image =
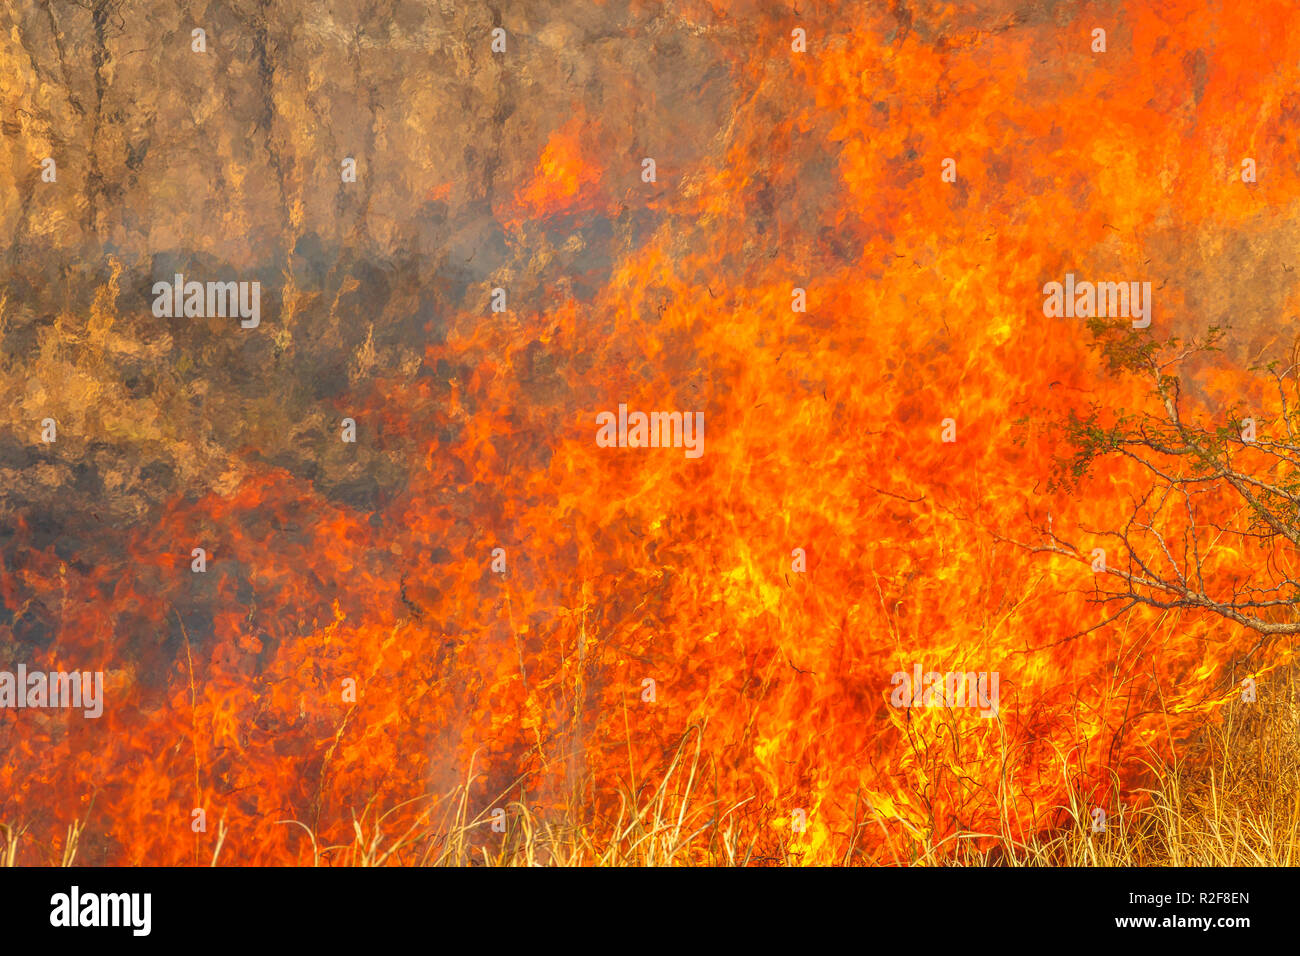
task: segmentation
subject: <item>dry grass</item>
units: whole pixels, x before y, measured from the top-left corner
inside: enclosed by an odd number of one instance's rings
[[[1228,706],[1219,721],[1206,727],[1196,745],[1174,767],[1151,767],[1148,802],[1109,821],[1106,833],[1093,834],[1084,808],[1077,802],[1069,809],[1078,825],[1007,854],[1008,862],[1026,865],[1112,866],[1290,866],[1300,863],[1300,711],[1295,704],[1296,688],[1289,685],[1267,698],[1261,686],[1259,699],[1252,703],[1236,701]]]
[[[1093,833],[1089,806],[1078,796],[1062,809],[1069,825],[1024,842],[1001,835],[962,833],[931,845],[921,844],[911,861],[914,865],[1015,866],[1289,866],[1300,862],[1300,714],[1294,702],[1296,688],[1289,687],[1253,703],[1235,702],[1209,724],[1178,766],[1149,766],[1151,781],[1137,807],[1111,815],[1104,832]],[[789,847],[757,851],[753,825],[741,827],[736,816],[742,805],[724,807],[699,797],[702,763],[697,734],[694,749],[683,745],[659,786],[636,799],[629,790],[621,793],[620,812],[604,826],[549,822],[521,803],[508,806],[505,833],[491,833],[491,819],[468,816],[463,788],[452,801],[440,801],[446,816],[434,822],[431,813],[404,834],[385,835],[383,816],[364,814],[356,822],[353,843],[319,851],[317,862],[350,865],[377,865],[398,860],[428,865],[564,866],[743,865],[795,863],[797,856]]]
[[[1094,833],[1087,803],[1077,798],[1061,809],[1068,825],[1025,842],[996,834],[963,833],[930,843],[918,835],[909,862],[914,865],[1008,866],[1290,866],[1300,863],[1300,717],[1294,686],[1252,703],[1235,702],[1208,725],[1178,766],[1151,766],[1144,799],[1110,817],[1104,832]],[[522,802],[499,805],[506,811],[495,832],[490,810],[471,816],[467,787],[434,801],[401,828],[392,823],[400,811],[417,806],[420,800],[381,813],[369,805],[354,817],[350,842],[324,846],[304,824],[282,820],[283,825],[301,829],[312,862],[327,866],[427,865],[432,866],[566,866],[779,865],[798,861],[798,853],[757,816],[746,816],[744,803],[727,806],[701,796],[709,787],[698,733],[687,734],[659,784],[621,791],[617,809],[606,819],[579,823],[579,813],[550,820]],[[15,865],[25,829],[0,824],[0,865]],[[84,820],[70,825],[62,849],[51,853],[65,865],[74,864]],[[218,865],[228,831],[222,820],[210,863]],[[870,862],[856,853],[847,863]]]
[[[699,773],[703,764],[699,734],[687,734],[656,788],[641,788],[639,800],[627,789],[619,794],[619,810],[604,825],[576,824],[576,814],[557,821],[547,819],[522,802],[501,804],[504,831],[494,831],[490,810],[470,817],[467,787],[461,787],[422,813],[400,833],[385,825],[398,806],[381,815],[368,806],[353,821],[353,840],[347,844],[322,847],[307,826],[292,820],[283,823],[304,830],[317,865],[373,866],[394,863],[435,866],[666,866],[690,864],[743,865],[753,862],[751,851],[742,844],[737,824],[729,818],[741,805],[725,808],[698,798]]]

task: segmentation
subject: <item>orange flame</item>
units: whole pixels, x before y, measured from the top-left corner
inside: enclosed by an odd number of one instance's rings
[[[1294,166],[1300,114],[1275,94],[1300,54],[1300,32],[1259,27],[1295,19],[1281,3],[1232,25],[1197,3],[1123,6],[1128,52],[1100,62],[1052,23],[979,30],[957,9],[902,29],[886,10],[857,5],[803,57],[789,53],[787,17],[753,15],[762,57],[718,49],[740,92],[721,148],[680,179],[638,193],[628,145],[602,142],[584,117],[555,131],[500,219],[510,223],[607,210],[611,196],[658,205],[663,226],[617,259],[599,291],[489,323],[479,313],[456,315],[415,376],[393,373],[337,409],[364,424],[390,476],[372,509],[248,455],[237,491],[174,501],[158,526],[124,534],[124,560],[104,568],[71,563],[50,548],[0,554],[4,604],[49,617],[49,645],[22,645],[29,667],[105,669],[108,704],[99,722],[57,713],[0,711],[0,819],[29,824],[28,862],[41,862],[71,819],[89,819],[79,861],[136,865],[206,863],[226,822],[225,862],[310,863],[313,849],[295,819],[332,844],[350,839],[352,815],[369,801],[386,808],[471,780],[480,807],[518,798],[558,813],[577,792],[595,812],[617,806],[617,787],[656,779],[685,734],[698,733],[712,764],[709,795],[729,807],[766,852],[812,862],[903,862],[957,832],[1030,834],[1057,824],[1070,787],[1109,807],[1133,800],[1147,758],[1170,756],[1233,689],[1227,668],[1246,638],[1208,615],[1143,612],[1071,639],[1100,620],[1087,568],[1009,547],[1049,513],[1063,534],[1113,526],[1145,479],[1135,469],[1108,463],[1075,498],[1046,490],[1058,450],[1047,427],[1071,410],[1140,408],[1144,393],[1106,370],[1075,320],[1042,317],[1041,284],[1069,270],[1164,279],[1155,321],[1165,330],[1193,327],[1205,307],[1168,234],[1245,228],[1295,201],[1295,178],[1278,175],[1257,191],[1233,181],[1225,142],[1279,171]],[[705,412],[707,454],[597,447],[595,414],[619,405]],[[1002,678],[1000,713],[890,706],[891,673],[996,670]],[[1266,400],[1239,370],[1207,371],[1205,408],[1222,398]],[[1207,566],[1221,581],[1258,572],[1261,555],[1220,549]],[[209,572],[190,573],[189,541],[209,548]],[[1215,36],[1213,65],[1199,70],[1186,57]],[[396,811],[395,828],[416,821],[427,802]],[[941,183],[939,164],[956,156],[958,183]],[[791,311],[794,287],[806,289],[807,312]],[[956,443],[939,439],[943,419],[956,421]],[[806,551],[806,571],[792,571],[793,549]]]

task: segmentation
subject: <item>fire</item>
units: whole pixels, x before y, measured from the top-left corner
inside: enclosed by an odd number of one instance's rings
[[[596,165],[583,141],[585,126],[581,119],[576,118],[552,133],[538,161],[535,178],[517,193],[514,203],[520,217],[511,221],[517,226],[522,219],[540,219],[559,214],[574,212],[584,207],[593,207],[602,201],[601,188],[604,171]]]
[[[1137,609],[1107,625],[1086,565],[1017,548],[1043,523],[1081,541],[1119,521],[1147,478],[1109,461],[1075,494],[1048,489],[1059,451],[1052,426],[1095,405],[1112,415],[1149,401],[1139,384],[1109,372],[1076,318],[1043,316],[1041,286],[1070,272],[1153,282],[1155,334],[1186,333],[1216,318],[1214,298],[1230,280],[1182,257],[1261,224],[1296,199],[1296,115],[1280,71],[1300,55],[1289,9],[1275,4],[1232,26],[1199,5],[1125,5],[1104,59],[1088,52],[1085,30],[955,10],[903,22],[873,5],[847,6],[792,53],[789,12],[746,10],[743,37],[708,34],[735,92],[732,115],[689,170],[661,155],[657,185],[640,181],[634,144],[598,128],[595,107],[553,128],[528,175],[494,209],[516,243],[542,220],[610,216],[635,239],[584,278],[591,292],[546,295],[497,317],[469,308],[450,316],[415,368],[382,367],[330,401],[316,477],[263,456],[251,431],[221,481],[181,486],[146,524],[99,530],[93,561],[18,520],[0,558],[4,666],[105,672],[105,715],[0,711],[0,820],[28,827],[20,860],[56,863],[68,822],[86,820],[77,861],[94,864],[207,864],[218,846],[225,863],[309,864],[320,847],[350,842],[355,818],[376,807],[394,832],[424,824],[465,783],[471,815],[519,800],[547,814],[613,818],[621,790],[652,791],[685,749],[702,753],[697,787],[768,858],[818,863],[938,860],[957,832],[1028,837],[1061,824],[1072,792],[1112,814],[1138,800],[1146,760],[1171,758],[1236,690],[1230,665],[1255,639],[1210,614]],[[703,414],[705,454],[599,445],[596,415],[619,406]],[[973,708],[891,706],[892,673],[998,673],[997,717]],[[1200,370],[1202,411],[1270,399],[1233,358]],[[1227,543],[1209,563],[1222,581],[1256,573],[1262,555]],[[91,329],[124,329],[135,305],[104,291]],[[1233,178],[1240,152],[1275,172],[1252,190]],[[59,356],[51,339],[42,355],[72,383],[91,372]],[[440,176],[419,194],[455,206],[462,192]],[[102,417],[119,434],[155,427],[113,410]],[[341,446],[332,430],[344,416],[358,422],[358,444]],[[1280,665],[1290,652],[1270,647],[1255,674]],[[957,182],[939,181],[943,158],[956,157]],[[207,571],[191,571],[191,547],[207,549]],[[805,290],[807,311],[792,311],[792,289]],[[308,315],[306,294],[284,310]],[[1216,41],[1203,65],[1191,53]]]

